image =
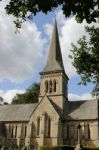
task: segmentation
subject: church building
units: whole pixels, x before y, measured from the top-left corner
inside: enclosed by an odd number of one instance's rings
[[[28,104],[18,104],[0,105],[0,145],[16,144],[23,147],[29,145],[36,146],[41,146],[45,145],[49,146],[64,145],[69,145],[76,146],[78,139],[78,128],[80,125],[79,133],[81,144],[84,146],[90,146],[95,147],[99,146],[99,103],[97,99],[95,100],[73,101],[69,101],[68,96],[68,81],[69,79],[65,72],[62,58],[60,45],[56,21],[55,21],[53,29],[51,42],[48,55],[47,62],[44,68],[40,74],[40,88],[39,99],[38,103]]]

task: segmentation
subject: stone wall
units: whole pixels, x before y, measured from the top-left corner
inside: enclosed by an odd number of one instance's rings
[[[77,143],[78,134],[78,130],[77,128],[79,124],[81,125],[80,134],[81,144],[84,146],[89,146],[93,147],[94,146],[98,146],[97,142],[98,143],[99,143],[98,138],[98,122],[94,120],[89,120],[87,121],[69,121],[64,123],[63,128],[63,140],[64,144],[71,145],[76,145]]]
[[[59,135],[58,137],[59,125],[59,116],[49,101],[45,95],[44,99],[43,99],[31,118],[30,123],[29,121],[30,127],[31,128],[32,126],[32,124],[35,131],[32,133],[36,133],[32,136],[32,135],[29,135],[33,137],[32,138],[31,142],[33,142],[30,144],[34,145],[36,144],[40,146],[47,145],[49,144],[53,146],[53,145],[57,145],[59,140],[58,141]],[[45,136],[44,132],[45,130],[45,117],[46,113],[50,118],[51,120],[50,129],[51,127],[50,132],[50,136]],[[37,119],[40,118],[40,131],[38,136],[37,134]],[[31,129],[28,128],[28,133],[32,134],[30,133]],[[27,139],[28,141],[28,138]]]

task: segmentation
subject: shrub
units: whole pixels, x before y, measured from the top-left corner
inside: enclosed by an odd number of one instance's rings
[[[74,150],[74,147],[69,146],[65,145],[61,145],[63,146],[52,146],[54,147],[48,146],[44,146],[40,147],[40,150]]]
[[[98,148],[92,148],[84,147],[83,150],[99,150],[99,146]]]

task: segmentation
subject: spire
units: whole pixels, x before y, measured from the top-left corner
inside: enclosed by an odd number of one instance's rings
[[[55,71],[53,72],[58,71],[64,71],[63,63],[62,58],[60,46],[58,32],[56,18],[55,21],[53,29],[51,42],[49,50],[48,58],[47,59],[47,63],[43,71],[43,73],[46,72],[50,72]]]

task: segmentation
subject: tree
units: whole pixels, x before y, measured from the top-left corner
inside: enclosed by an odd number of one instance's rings
[[[77,46],[73,44],[72,45],[72,55],[70,55],[71,60],[72,58],[72,63],[75,68],[77,69],[77,73],[81,76],[81,80],[80,84],[84,84],[85,85],[90,82],[94,83],[95,86],[93,90],[93,94],[99,94],[99,28],[97,27],[93,27],[95,26],[90,27],[86,26],[88,27],[85,27],[85,29],[89,36],[88,38],[85,36],[84,36],[78,40],[78,46]]]
[[[12,104],[16,104],[29,103],[34,103],[38,102],[39,90],[40,87],[38,83],[35,83],[27,89],[25,93],[21,94],[17,94],[12,100]]]
[[[28,19],[32,19],[37,13],[41,12],[47,14],[47,13],[52,11],[59,6],[61,6],[63,13],[66,17],[68,17],[72,15],[76,15],[75,16],[77,20],[77,21],[81,23],[84,19],[89,23],[94,22],[92,21],[96,22],[96,18],[98,18],[99,16],[99,12],[98,5],[99,1],[97,0],[10,0],[8,5],[5,7],[7,14],[10,14],[16,17],[17,18],[14,22],[19,29],[21,26],[22,21],[24,21]]]
[[[0,103],[1,105],[4,101],[4,100],[0,95]]]

